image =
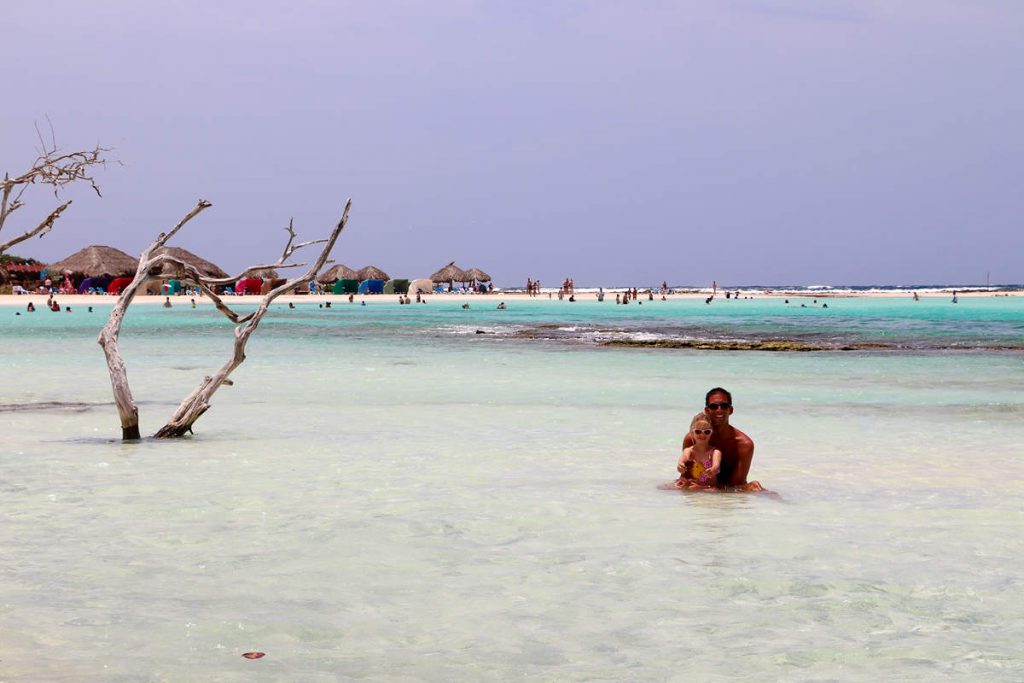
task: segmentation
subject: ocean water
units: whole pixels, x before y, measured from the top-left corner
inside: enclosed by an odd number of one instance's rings
[[[429,305],[276,306],[249,345],[247,359],[188,439],[123,444],[102,353],[94,340],[108,310],[24,314],[0,307],[3,379],[0,389],[4,524],[0,525],[0,681],[638,681],[657,680],[904,681],[1024,679],[1024,497],[1024,298],[994,297],[936,300],[828,298],[828,310],[812,298],[650,302],[642,306],[518,299],[496,312],[496,297],[434,298]],[[153,433],[195,384],[231,354],[231,325],[209,308],[178,305],[171,309],[135,305],[128,316],[121,343],[145,432]],[[734,391],[734,422],[758,444],[751,472],[772,494],[694,493],[658,489],[673,478],[681,438],[707,389],[718,384]],[[626,340],[779,340],[812,342],[827,350],[793,353],[621,347],[602,343]]]

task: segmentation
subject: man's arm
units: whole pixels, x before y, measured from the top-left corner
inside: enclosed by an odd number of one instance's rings
[[[746,434],[737,431],[736,439],[737,453],[737,462],[731,478],[727,485],[730,486],[740,486],[746,484],[754,453],[754,443]]]

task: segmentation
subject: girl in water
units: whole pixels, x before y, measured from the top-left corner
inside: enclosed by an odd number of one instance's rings
[[[678,462],[677,469],[681,476],[677,482],[677,486],[682,488],[699,487],[713,487],[717,485],[717,477],[720,470],[722,455],[721,451],[711,446],[710,441],[713,429],[709,419],[705,413],[701,412],[696,415],[691,422],[690,429],[694,442],[693,446],[684,449]]]

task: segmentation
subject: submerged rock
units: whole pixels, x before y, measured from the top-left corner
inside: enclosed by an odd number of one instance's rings
[[[683,349],[741,351],[796,352],[801,352],[895,348],[888,344],[870,343],[846,345],[841,347],[790,340],[685,340],[681,339],[639,340],[624,339],[603,341],[598,344],[604,346]]]

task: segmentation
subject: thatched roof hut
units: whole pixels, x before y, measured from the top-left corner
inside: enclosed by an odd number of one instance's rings
[[[430,279],[434,282],[451,282],[455,281],[462,282],[467,282],[469,279],[464,271],[455,265],[454,261],[431,275]]]
[[[357,279],[361,280],[382,280],[386,281],[390,279],[389,275],[377,267],[371,265],[363,268],[357,272]]]
[[[256,268],[247,270],[242,276],[242,279],[249,278],[260,278],[266,280],[270,280],[279,279],[279,274],[275,269],[267,267],[269,268]]]
[[[49,270],[51,274],[67,271],[89,277],[95,277],[106,276],[111,277],[135,273],[139,261],[128,254],[113,247],[98,245],[93,245],[85,248],[55,263],[49,265]]]
[[[336,264],[317,276],[317,281],[321,283],[333,283],[338,280],[346,279],[353,280],[359,279],[357,272],[342,264]]]
[[[153,252],[153,256],[166,254],[194,266],[203,276],[214,278],[223,278],[230,277],[227,273],[214,264],[184,249],[177,247],[162,247]],[[182,279],[186,273],[175,263],[163,263],[156,277]]]
[[[492,279],[490,275],[483,271],[477,268],[472,268],[464,272],[466,277],[477,282],[490,282]]]

